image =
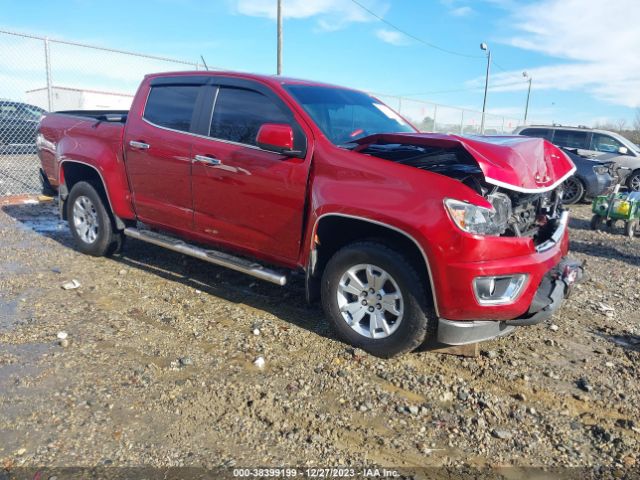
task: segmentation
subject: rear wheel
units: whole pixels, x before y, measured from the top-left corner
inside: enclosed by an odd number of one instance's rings
[[[115,231],[113,219],[110,212],[105,205],[103,198],[92,184],[83,181],[75,184],[72,189],[66,202],[68,224],[78,249],[83,253],[95,256],[108,256],[119,250],[122,246],[124,238],[122,233]]]
[[[575,204],[579,202],[583,199],[585,193],[585,189],[584,185],[581,180],[573,176],[567,179],[564,183],[563,199],[562,200],[564,204]]]
[[[342,339],[377,356],[388,358],[414,349],[426,340],[429,328],[436,320],[427,301],[426,288],[420,276],[401,254],[383,244],[376,242],[358,242],[342,248],[329,261],[322,277],[322,304],[329,321]]]
[[[639,220],[637,219],[632,219],[634,220],[630,220],[625,223],[625,234],[630,238],[634,238],[635,233],[638,229]]]

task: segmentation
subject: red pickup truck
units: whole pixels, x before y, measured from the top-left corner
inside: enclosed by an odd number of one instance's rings
[[[224,72],[180,72],[148,75],[143,81],[129,111],[75,111],[47,114],[40,123],[37,144],[44,176],[59,195],[61,214],[68,222],[79,251],[99,257],[119,251],[126,235],[284,286],[289,272],[297,270],[305,273],[307,300],[321,299],[328,320],[343,339],[376,355],[388,357],[414,349],[428,338],[452,345],[476,342],[507,334],[518,326],[533,325],[551,317],[582,272],[579,264],[568,259],[568,212],[562,208],[562,182],[576,170],[566,155],[543,139],[509,136],[464,138],[456,135],[420,134],[409,122],[374,97],[355,90],[288,78]]]

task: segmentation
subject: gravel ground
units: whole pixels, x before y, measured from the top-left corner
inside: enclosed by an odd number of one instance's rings
[[[136,241],[129,241],[123,255],[108,259],[87,257],[75,251],[66,225],[57,220],[53,204],[2,206],[0,223],[0,467],[117,465],[124,466],[295,466],[372,465],[398,467],[488,468],[542,466],[603,468],[598,475],[635,475],[640,464],[640,289],[640,238],[588,230],[589,205],[573,207],[572,255],[586,262],[590,279],[578,286],[553,323],[520,329],[511,336],[481,344],[481,356],[465,358],[422,351],[391,360],[380,360],[339,342],[325,324],[319,308],[306,306],[300,280],[283,289]],[[81,287],[65,290],[61,285],[75,279]],[[253,363],[259,356],[265,360],[262,369]]]

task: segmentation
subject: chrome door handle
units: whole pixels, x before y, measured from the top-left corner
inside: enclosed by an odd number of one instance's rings
[[[215,166],[216,165],[220,165],[222,162],[218,159],[207,156],[201,155],[195,155],[193,159],[194,164],[195,163],[202,163]]]
[[[129,142],[129,145],[134,148],[141,149],[145,150],[150,148],[150,145],[146,143],[138,141],[133,141],[133,140]]]

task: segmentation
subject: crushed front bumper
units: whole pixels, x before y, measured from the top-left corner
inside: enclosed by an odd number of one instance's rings
[[[573,285],[581,280],[584,274],[582,263],[565,257],[543,277],[527,313],[519,318],[501,321],[484,320],[480,321],[454,321],[440,318],[438,326],[437,339],[439,343],[450,345],[463,345],[487,340],[511,333],[516,327],[534,325],[549,319],[560,307],[563,301],[569,294]]]

